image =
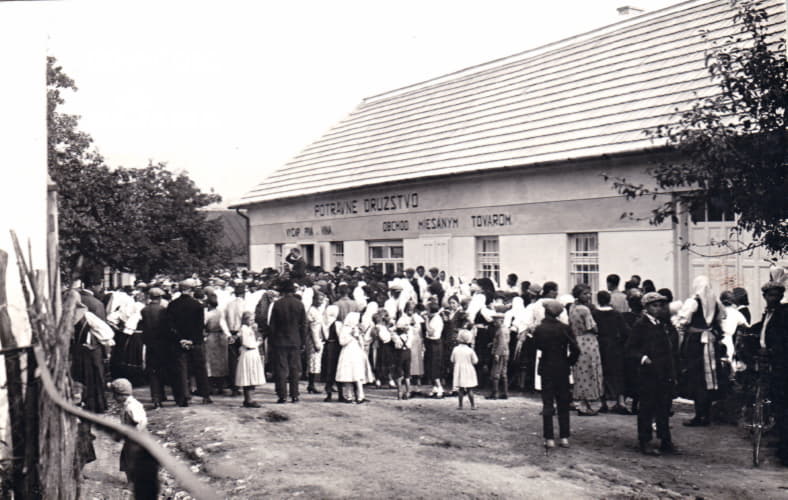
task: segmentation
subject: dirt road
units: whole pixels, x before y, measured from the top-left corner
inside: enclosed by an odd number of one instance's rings
[[[534,396],[515,396],[506,401],[477,399],[478,410],[456,410],[456,398],[439,400],[416,398],[397,402],[393,390],[368,390],[369,405],[324,403],[321,396],[303,394],[300,403],[277,405],[270,384],[256,392],[263,409],[242,409],[240,398],[216,396],[214,405],[194,404],[187,408],[175,408],[171,402],[161,410],[149,411],[150,432],[182,456],[226,498],[241,499],[276,498],[567,498],[647,499],[652,498],[763,499],[788,498],[788,471],[774,462],[772,450],[766,450],[766,462],[757,470],[750,465],[750,445],[743,430],[726,425],[697,428],[684,428],[680,422],[689,416],[689,407],[678,405],[671,422],[674,439],[681,452],[679,456],[645,457],[636,452],[636,417],[615,415],[572,417],[571,448],[544,452],[541,435],[540,401]],[[85,467],[84,499],[129,499],[117,462],[120,445],[101,434],[96,444],[99,460]],[[163,498],[189,498],[164,474]],[[134,392],[143,403],[150,402],[146,388]]]

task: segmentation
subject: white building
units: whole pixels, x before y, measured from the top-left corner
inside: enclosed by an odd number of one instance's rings
[[[659,144],[652,143],[643,131],[665,123],[680,109],[717,91],[703,63],[710,42],[736,32],[729,0],[695,0],[628,18],[608,27],[362,100],[356,110],[251,191],[236,206],[248,209],[250,220],[250,257],[252,269],[279,266],[289,247],[301,246],[309,263],[331,269],[335,264],[380,266],[389,271],[420,265],[439,267],[451,275],[466,277],[490,275],[499,280],[512,272],[533,282],[556,281],[563,291],[580,280],[600,289],[607,274],[640,275],[684,298],[694,275],[707,273],[721,289],[744,285],[757,307],[760,283],[766,281],[768,266],[760,255],[702,258],[681,249],[683,242],[707,242],[714,234],[725,234],[728,216],[710,212],[697,224],[651,226],[646,221],[620,217],[625,212],[648,216],[652,200],[626,201],[601,177],[603,173],[649,183],[646,169],[660,159]],[[785,32],[785,2],[771,0],[769,9],[775,32]]]

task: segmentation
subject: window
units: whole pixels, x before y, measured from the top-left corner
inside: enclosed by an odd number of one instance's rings
[[[333,265],[335,268],[336,266],[343,267],[344,265],[344,242],[331,242],[332,261]]]
[[[570,284],[571,286],[582,283],[587,284],[594,293],[599,290],[599,264],[598,241],[597,233],[578,233],[569,235]]]
[[[479,237],[476,239],[477,271],[477,277],[482,278],[482,277],[492,279],[498,286],[500,283],[500,265],[499,240],[497,236],[491,237]]]
[[[283,244],[275,244],[275,253],[274,268],[281,272],[282,272],[283,268]]]
[[[371,267],[384,274],[390,276],[404,271],[404,254],[402,240],[393,240],[389,241],[369,242],[369,263]]]
[[[711,201],[703,206],[697,207],[691,210],[690,216],[693,223],[711,222],[734,221],[734,216],[725,203],[718,199],[712,199]]]

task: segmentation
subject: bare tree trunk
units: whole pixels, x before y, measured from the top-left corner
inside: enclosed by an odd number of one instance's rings
[[[12,471],[13,490],[15,498],[27,498],[24,489],[24,481],[23,458],[25,454],[25,420],[23,394],[19,351],[7,352],[4,356],[7,384],[7,393],[11,430],[13,462]],[[4,348],[18,347],[12,331],[10,316],[7,310],[6,275],[8,260],[8,254],[0,249],[0,342]]]

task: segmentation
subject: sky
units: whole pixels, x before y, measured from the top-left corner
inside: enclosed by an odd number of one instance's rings
[[[367,97],[573,36],[623,20],[616,9],[627,4],[650,12],[679,2],[670,0],[569,0],[547,2],[532,0],[397,0],[340,0],[188,2],[71,1],[35,3],[46,23],[48,54],[57,58],[67,74],[76,81],[78,92],[67,93],[65,111],[81,115],[80,128],[92,135],[95,145],[109,166],[140,167],[152,162],[165,162],[173,171],[186,171],[202,190],[221,194],[224,206],[232,203],[352,111]]]

